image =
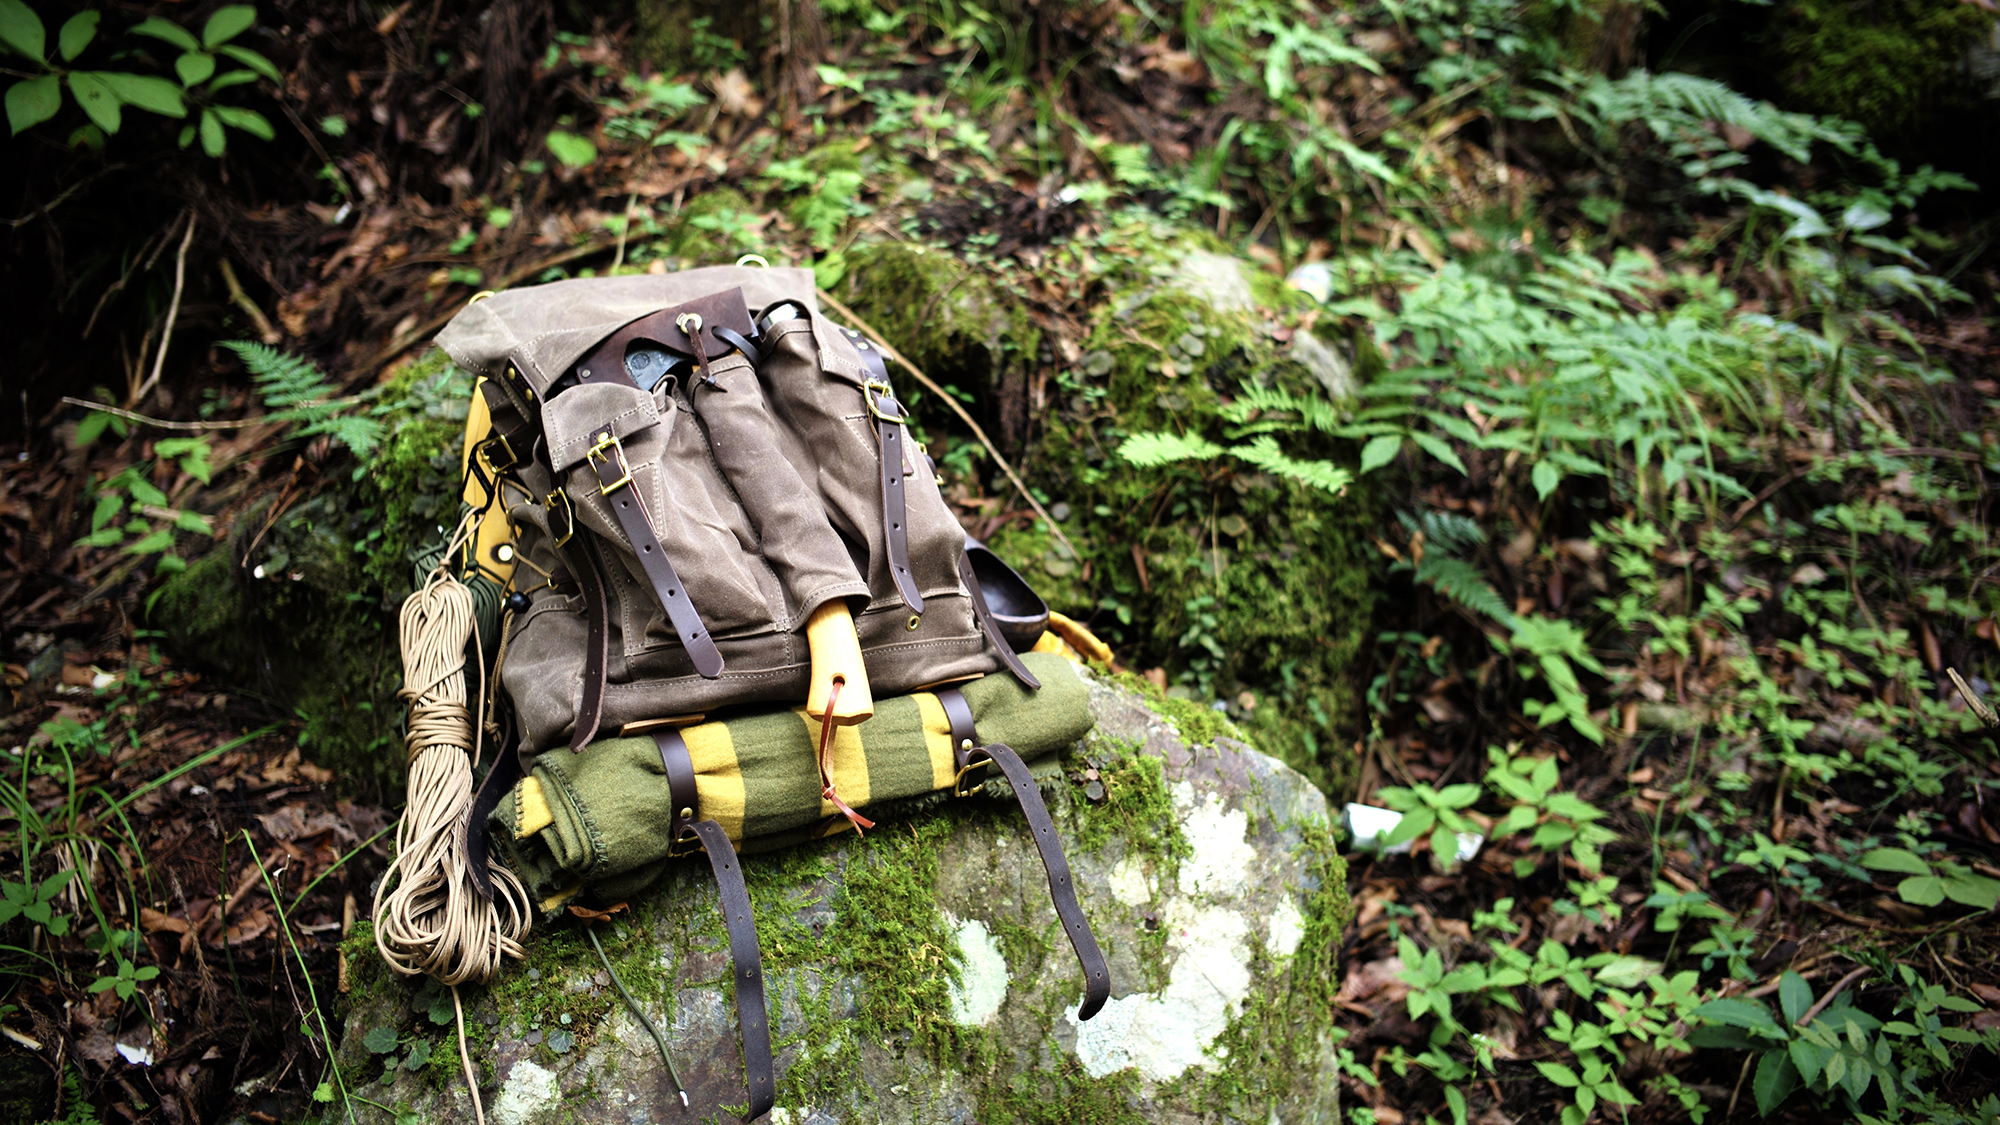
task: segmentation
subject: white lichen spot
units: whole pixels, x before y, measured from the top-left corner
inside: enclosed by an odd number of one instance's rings
[[[560,1101],[560,1089],[557,1075],[530,1060],[524,1059],[515,1063],[491,1108],[490,1118],[497,1125],[530,1125]]]
[[[1304,935],[1304,917],[1290,894],[1286,894],[1280,901],[1269,920],[1264,949],[1273,957],[1286,957],[1295,952]]]
[[[1166,909],[1169,952],[1174,958],[1167,986],[1158,992],[1113,999],[1089,1022],[1078,1022],[1073,1009],[1067,1017],[1077,1030],[1076,1054],[1091,1077],[1100,1078],[1127,1068],[1136,1068],[1149,1082],[1167,1082],[1210,1060],[1209,1048],[1241,1008],[1251,986],[1247,924],[1240,912],[1173,902]]]
[[[993,1020],[1005,1000],[1009,980],[1007,964],[996,940],[982,920],[974,918],[958,924],[955,932],[963,963],[959,981],[953,983],[950,993],[953,1020],[961,1026],[985,1025]]]
[[[1247,842],[1248,818],[1242,810],[1229,810],[1220,793],[1210,793],[1198,800],[1189,784],[1177,782],[1172,795],[1181,820],[1180,829],[1192,853],[1180,863],[1179,888],[1183,894],[1222,897],[1238,895],[1247,888],[1257,860],[1256,850]]]
[[[1146,874],[1144,860],[1128,856],[1115,865],[1109,875],[1109,887],[1115,899],[1126,906],[1142,907],[1151,902],[1154,896],[1149,880]]]

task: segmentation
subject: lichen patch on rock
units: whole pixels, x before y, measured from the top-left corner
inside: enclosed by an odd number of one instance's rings
[[[982,920],[974,918],[957,923],[954,931],[959,951],[963,959],[960,976],[951,989],[952,1018],[959,1026],[981,1026],[991,1023],[1006,998],[1008,986],[1008,966],[997,941]]]

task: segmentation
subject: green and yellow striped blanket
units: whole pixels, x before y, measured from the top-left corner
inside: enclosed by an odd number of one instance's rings
[[[627,897],[656,879],[668,857],[669,799],[660,750],[650,735],[598,739],[579,754],[562,747],[545,753],[490,817],[493,845],[546,911],[554,911],[583,891],[605,901]],[[700,816],[717,820],[741,852],[771,850],[846,831],[852,826],[822,795],[815,755],[821,724],[801,708],[760,712],[681,728],[697,777]],[[830,771],[838,793],[853,807],[894,814],[951,791],[956,780],[949,724],[935,694],[918,693],[877,700],[874,718],[858,726],[836,728]],[[1025,690],[1012,676],[991,675],[958,686],[972,709],[980,740],[1010,744],[1028,763],[1053,765],[1053,756],[1074,744],[1092,727],[1086,686],[1070,660],[1045,652],[1022,657],[1044,686],[1038,691]]]

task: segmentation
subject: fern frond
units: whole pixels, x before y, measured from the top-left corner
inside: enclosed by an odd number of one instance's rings
[[[1225,452],[1223,448],[1197,436],[1187,437],[1161,432],[1131,434],[1119,447],[1118,455],[1139,467],[1151,467],[1184,460],[1209,460]]]
[[[1306,461],[1296,460],[1284,454],[1270,435],[1260,435],[1247,444],[1235,447],[1229,451],[1239,458],[1275,474],[1340,496],[1354,479],[1350,471],[1325,461]]]
[[[1396,512],[1399,521],[1412,534],[1422,532],[1429,553],[1461,557],[1473,552],[1486,541],[1485,533],[1476,521],[1458,513],[1435,509],[1426,509],[1416,515],[1401,511]]]
[[[1433,552],[1427,554],[1415,569],[1415,580],[1425,583],[1455,603],[1504,624],[1514,620],[1511,610],[1492,587],[1486,583],[1479,570],[1469,562]]]
[[[325,434],[360,458],[366,458],[381,444],[384,427],[378,419],[348,412],[368,396],[341,399],[338,389],[310,359],[290,355],[253,341],[224,341],[221,345],[236,353],[249,371],[272,420],[301,423],[300,437]]]
[[[1342,424],[1336,407],[1325,399],[1312,394],[1296,395],[1281,389],[1245,385],[1232,403],[1222,409],[1223,415],[1233,422],[1244,423],[1254,414],[1287,413],[1295,414],[1303,427],[1329,433]]]

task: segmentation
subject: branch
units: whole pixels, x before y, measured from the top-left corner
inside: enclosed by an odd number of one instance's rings
[[[868,336],[881,351],[908,371],[926,388],[938,396],[967,425],[1035,512],[1048,526],[1052,535],[1069,551],[1072,558],[1080,560],[1081,555],[1053,519],[1031,493],[1012,467],[962,405],[893,347],[866,321],[822,288],[817,290],[819,297]]]
[[[185,263],[196,224],[196,214],[190,209],[186,231],[178,249],[175,273],[175,284],[160,343],[151,374],[129,401],[135,405],[144,400],[160,380],[184,289]]]
[[[189,431],[209,431],[247,428],[273,421],[267,417],[238,420],[221,420],[185,422],[157,419],[128,410],[99,403],[63,395],[60,402],[102,412],[142,424],[165,429]]]

